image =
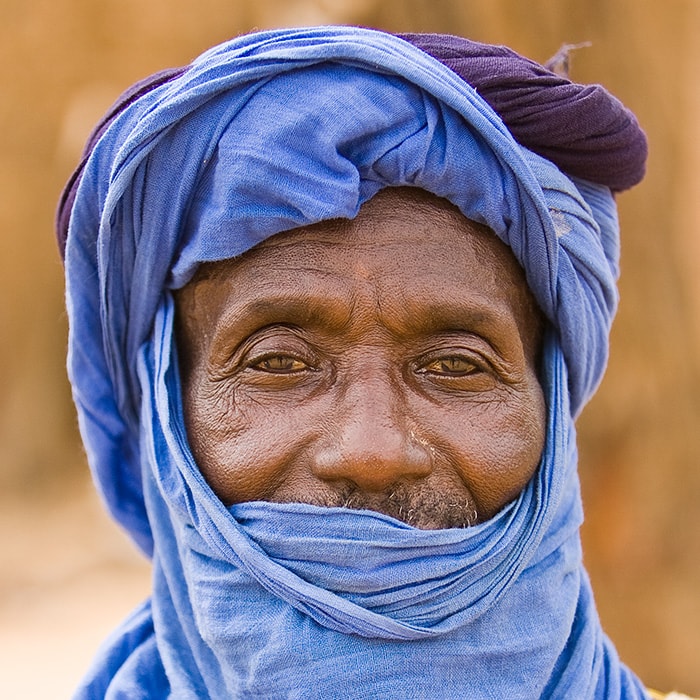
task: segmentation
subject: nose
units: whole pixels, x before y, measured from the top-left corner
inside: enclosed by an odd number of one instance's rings
[[[313,471],[318,478],[330,482],[350,482],[360,489],[369,492],[381,492],[397,482],[414,481],[428,476],[432,470],[432,458],[428,445],[417,436],[401,393],[386,376],[354,382],[344,391],[325,427],[324,435],[313,456]]]

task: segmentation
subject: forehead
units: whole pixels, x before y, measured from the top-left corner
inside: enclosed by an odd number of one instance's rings
[[[310,310],[342,296],[351,304],[362,286],[372,286],[379,298],[418,312],[422,306],[434,313],[436,309],[462,308],[467,298],[472,307],[509,315],[527,336],[537,313],[522,270],[508,247],[486,228],[467,219],[448,201],[416,188],[390,188],[383,191],[362,206],[357,217],[351,220],[332,220],[278,234],[268,239],[238,258],[204,265],[192,281],[179,295],[191,299],[190,311],[202,317],[217,318],[227,310],[278,305],[283,298],[291,296]]]

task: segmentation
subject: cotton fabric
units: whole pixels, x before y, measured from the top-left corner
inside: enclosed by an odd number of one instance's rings
[[[397,37],[360,28],[324,28],[256,33],[213,48],[185,70],[129,102],[104,129],[77,180],[66,244],[67,303],[70,321],[69,371],[89,462],[109,509],[154,561],[154,594],[107,643],[76,697],[351,698],[643,698],[646,694],[601,630],[581,556],[578,529],[582,521],[573,420],[597,386],[606,364],[608,331],[617,303],[618,236],[614,200],[608,186],[564,175],[554,164],[519,144],[496,113],[472,87],[436,59]],[[330,218],[355,216],[361,205],[385,186],[417,186],[451,200],[469,218],[488,225],[513,250],[550,325],[543,358],[542,381],[548,406],[547,441],[539,470],[519,498],[492,519],[474,528],[422,532],[380,514],[293,504],[245,503],[226,509],[203,480],[189,450],[184,428],[173,326],[172,291],[188,283],[200,263],[234,257],[275,233]]]
[[[625,190],[639,183],[644,173],[647,154],[646,139],[633,114],[600,85],[578,85],[535,62],[520,56],[507,47],[482,44],[451,35],[431,34],[403,34],[404,38],[435,57],[476,88],[479,94],[501,117],[516,141],[555,163],[567,174],[606,185],[614,191]]]

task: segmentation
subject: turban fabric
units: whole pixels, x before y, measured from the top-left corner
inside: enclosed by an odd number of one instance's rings
[[[609,327],[617,304],[618,231],[613,191],[633,185],[643,174],[643,136],[627,111],[607,94],[591,95],[562,79],[512,95],[501,116],[473,84],[489,74],[487,48],[458,39],[475,61],[446,67],[457,48],[415,36],[400,38],[366,29],[324,28],[253,33],[209,50],[185,69],[161,75],[128,95],[97,132],[83,166],[67,190],[59,220],[64,230],[69,336],[69,370],[82,433],[93,475],[111,512],[153,561],[153,596],[114,633],[101,652],[77,697],[288,698],[643,698],[644,691],[601,630],[581,556],[578,530],[582,519],[573,420],[596,387],[605,368]],[[243,503],[226,508],[203,480],[187,445],[173,332],[173,291],[189,282],[200,263],[235,257],[275,233],[332,218],[356,216],[363,203],[389,186],[415,186],[450,200],[469,218],[486,225],[512,249],[549,324],[540,372],[548,411],[546,444],[538,471],[517,499],[488,521],[471,528],[422,531],[377,513],[295,504]],[[571,149],[558,131],[547,149],[546,129],[535,127],[538,101],[531,90],[570,92],[541,106],[569,125]],[[525,60],[509,54],[497,70],[518,73]],[[596,176],[590,139],[606,154]],[[604,134],[585,132],[601,109]],[[575,101],[587,116],[577,132]],[[548,81],[545,69],[521,80]],[[508,127],[509,114],[524,127]]]

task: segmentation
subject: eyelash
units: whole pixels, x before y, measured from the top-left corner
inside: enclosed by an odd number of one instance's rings
[[[473,358],[460,355],[449,355],[430,360],[422,365],[419,371],[425,374],[433,374],[438,376],[451,377],[463,377],[472,375],[484,371],[480,363],[475,362]],[[456,370],[447,366],[450,362],[455,363],[461,362],[468,366],[463,370]],[[440,366],[439,368],[431,369],[431,366]]]
[[[247,367],[253,370],[273,374],[297,374],[315,368],[307,361],[290,354],[278,353],[270,353],[261,357],[255,358],[247,363]],[[262,365],[278,359],[286,360],[289,364],[298,363],[302,367],[291,368],[279,367],[281,368],[263,367]]]

